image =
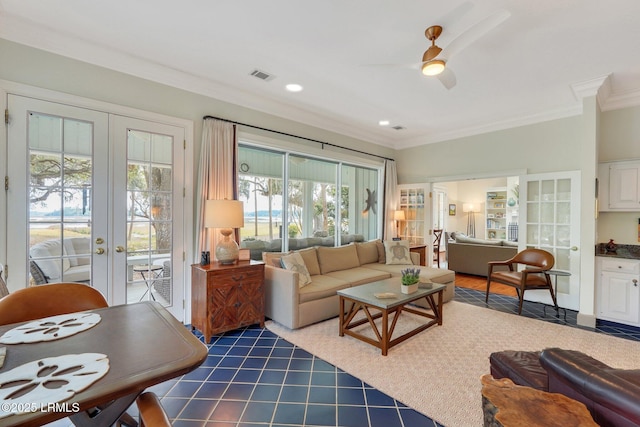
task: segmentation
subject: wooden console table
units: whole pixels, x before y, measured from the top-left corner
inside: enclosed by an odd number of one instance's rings
[[[239,261],[235,264],[225,265],[216,262],[206,265],[192,264],[192,289],[191,318],[192,326],[201,331],[205,338],[205,343],[209,343],[212,335],[257,323],[264,328],[264,263],[256,261]]]

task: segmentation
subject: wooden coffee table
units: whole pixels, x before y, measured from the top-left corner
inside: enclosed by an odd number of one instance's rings
[[[339,336],[349,335],[381,349],[382,355],[386,356],[389,349],[422,331],[434,325],[442,325],[443,318],[442,311],[444,285],[433,283],[427,284],[430,288],[422,287],[412,294],[403,294],[400,289],[401,285],[399,277],[382,280],[337,291],[340,301]],[[414,329],[393,339],[393,334],[402,312],[408,312],[429,319],[427,323],[420,325]],[[426,299],[432,313],[413,308],[407,305],[422,298]],[[352,329],[367,323],[370,325],[376,339],[371,338]],[[375,295],[389,293],[395,294],[392,298],[379,298]],[[366,318],[357,320],[353,318],[361,311],[365,314]],[[374,323],[377,318],[382,318],[380,328]],[[437,303],[433,296],[437,294],[438,298]],[[346,303],[351,303],[345,312]],[[394,315],[389,325],[390,314]]]

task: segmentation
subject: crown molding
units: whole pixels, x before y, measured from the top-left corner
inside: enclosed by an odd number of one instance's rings
[[[468,137],[498,131],[549,121],[575,116],[582,113],[582,105],[572,105],[566,107],[544,112],[515,117],[486,124],[466,127],[453,131],[427,135],[427,136],[408,139],[396,144],[396,149],[403,149],[410,148],[422,145],[435,143]]]

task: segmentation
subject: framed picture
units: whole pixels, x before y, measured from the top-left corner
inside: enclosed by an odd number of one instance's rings
[[[449,216],[455,216],[456,214],[456,204],[449,204]]]

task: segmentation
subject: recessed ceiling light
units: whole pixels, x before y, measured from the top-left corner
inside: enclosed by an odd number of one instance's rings
[[[381,120],[377,123],[381,126],[388,126],[390,124],[389,120]]]
[[[294,92],[299,92],[303,90],[303,88],[301,85],[297,84],[287,84],[285,87],[287,91]]]

